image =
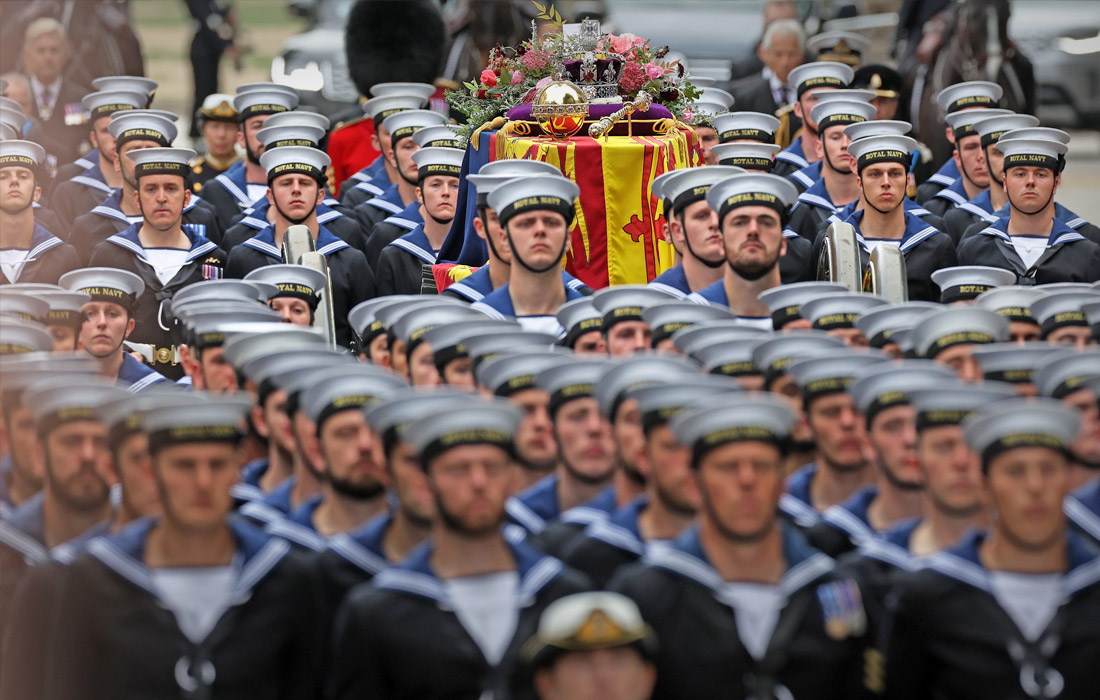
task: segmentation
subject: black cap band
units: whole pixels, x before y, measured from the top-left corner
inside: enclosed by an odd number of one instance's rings
[[[958,426],[972,411],[972,409],[935,409],[931,410],[918,411],[916,419],[916,428],[918,432],[930,428],[946,426]]]
[[[562,406],[571,401],[578,399],[592,397],[594,393],[594,383],[579,383],[561,387],[552,393],[550,397],[549,408],[551,416],[555,416]]]
[[[757,426],[747,425],[723,428],[704,435],[697,439],[692,446],[692,466],[697,468],[703,456],[711,450],[733,442],[758,441],[772,443],[782,448],[785,441],[767,426]]]
[[[270,103],[263,103],[249,106],[243,109],[238,116],[238,121],[243,122],[254,116],[279,113],[289,111],[285,105]]]
[[[858,313],[835,313],[821,316],[812,322],[812,327],[815,329],[828,331],[829,330],[855,327],[855,323],[861,314]]]
[[[178,426],[149,433],[149,449],[152,454],[163,448],[178,444],[201,442],[223,442],[233,444],[239,443],[242,435],[237,425],[219,424],[217,425],[187,426]]]
[[[39,165],[36,160],[28,156],[15,154],[0,156],[0,168],[7,167],[23,167],[31,169],[36,169]]]
[[[947,106],[947,113],[950,114],[965,108],[976,107],[995,107],[997,103],[991,97],[984,95],[971,95],[958,98]]]
[[[37,421],[37,432],[40,439],[44,440],[46,436],[59,426],[69,422],[82,421],[100,421],[96,407],[86,406],[70,406],[45,415]]]
[[[909,401],[908,397],[904,392],[896,391],[890,391],[876,397],[865,412],[866,425],[869,429],[878,414],[890,408],[901,406],[909,405]]]
[[[138,140],[145,140],[152,141],[163,147],[168,147],[171,145],[165,135],[153,129],[141,128],[133,128],[122,131],[116,139],[116,147],[120,148],[125,144],[131,141]]]
[[[567,226],[571,226],[575,218],[575,208],[572,201],[568,201],[560,197],[549,195],[538,195],[518,199],[505,206],[498,214],[502,225],[515,216],[524,212],[534,210],[547,210],[556,212],[562,215],[565,219]]]
[[[506,451],[510,456],[514,456],[514,449],[513,438],[509,433],[499,430],[487,428],[457,430],[437,437],[422,449],[420,456],[421,466],[426,469],[428,464],[433,458],[450,449],[465,445],[493,445]]]
[[[1053,158],[1049,156],[1041,154],[1037,154],[1017,153],[1019,154],[1006,155],[1002,166],[1006,170],[1012,167],[1028,166],[1048,168],[1056,173],[1060,172],[1062,166],[1058,158]]]
[[[1032,383],[1034,375],[1034,369],[1008,369],[1006,370],[990,371],[983,374],[985,380],[994,381],[999,381],[1016,384],[1027,383]]]
[[[774,139],[774,134],[758,128],[747,128],[732,129],[721,132],[718,135],[719,142],[724,143],[737,140],[753,140],[765,143],[773,143]]]
[[[929,348],[926,353],[927,358],[934,358],[947,349],[958,345],[969,344],[985,344],[994,342],[994,338],[989,334],[978,331],[962,331],[949,334],[937,339]]]
[[[289,297],[301,299],[305,301],[309,304],[310,308],[315,310],[321,300],[316,291],[305,285],[298,283],[287,283],[275,283],[278,291],[272,298],[283,297]]]
[[[268,173],[267,179],[269,187],[278,176],[292,173],[310,176],[320,184],[324,184],[326,177],[324,173],[311,164],[302,162],[291,162],[289,163],[284,163],[274,166]]]
[[[798,85],[797,90],[797,97],[799,98],[806,92],[813,89],[824,87],[829,87],[841,89],[847,87],[847,84],[839,78],[832,76],[819,76],[809,78]]]
[[[724,158],[718,162],[722,165],[728,165],[741,167],[747,170],[770,172],[774,169],[774,161],[770,158],[751,156],[733,156]]]
[[[707,193],[710,189],[710,185],[704,185],[692,188],[680,194],[673,200],[671,209],[673,213],[678,212],[687,206],[698,201],[705,200]]]
[[[941,291],[941,304],[950,304],[962,300],[969,300],[974,299],[981,294],[986,291],[993,288],[993,285],[971,284],[965,284],[946,288]]]
[[[427,178],[431,176],[445,176],[458,178],[461,174],[461,167],[449,164],[432,163],[423,165],[418,168],[418,181],[422,182]]]
[[[60,310],[55,310],[51,309],[43,321],[44,325],[56,325],[73,326],[78,328],[83,325],[84,318],[83,313],[78,310],[70,310],[66,309]]]
[[[604,315],[602,323],[602,332],[606,335],[614,325],[622,322],[633,321],[643,321],[642,313],[643,309],[639,306],[623,306],[612,309]]]
[[[831,114],[823,118],[818,124],[818,133],[822,133],[827,129],[834,126],[843,126],[865,122],[866,118],[860,115],[849,113],[838,113],[836,114]]]
[[[801,388],[802,392],[803,403],[806,407],[814,400],[823,396],[845,392],[853,381],[853,377],[827,377],[811,381]]]
[[[117,112],[127,111],[135,109],[133,105],[122,103],[114,103],[110,104],[100,105],[92,109],[90,116],[92,121],[96,120],[102,117],[108,117]]]
[[[725,363],[712,368],[709,373],[719,375],[731,377],[737,377],[759,375],[760,373],[750,359],[745,361]]]
[[[577,341],[581,336],[591,332],[602,332],[603,322],[603,317],[585,319],[575,324],[570,328],[561,342],[562,347],[574,348]]]
[[[801,305],[791,305],[777,309],[771,313],[773,327],[777,330],[781,328],[788,323],[801,318],[800,311]]]
[[[1063,454],[1068,454],[1067,448],[1061,439],[1057,436],[1044,433],[1034,432],[1036,433],[1024,433],[1002,436],[984,449],[981,456],[983,473],[988,472],[990,462],[995,458],[1006,451],[1018,448],[1035,447],[1043,447],[1052,449]]]
[[[186,178],[189,172],[189,168],[188,164],[174,161],[161,161],[157,162],[144,162],[136,165],[135,170],[135,177],[140,180],[141,177],[151,175],[174,175]]]
[[[766,206],[776,211],[780,216],[781,222],[787,222],[789,211],[778,196],[764,192],[746,192],[733,195],[723,202],[720,209],[720,222],[724,220],[727,214],[733,209],[745,206]]]
[[[82,288],[77,291],[91,296],[93,301],[102,301],[114,303],[122,306],[132,311],[136,301],[135,295],[116,289],[98,286],[96,287],[88,287]]]
[[[1045,340],[1053,331],[1065,327],[1090,327],[1087,318],[1083,311],[1072,310],[1054,314],[1054,315],[1044,320],[1040,325],[1040,330],[1041,338]]]
[[[288,146],[295,146],[317,148],[318,144],[308,139],[296,138],[287,139],[277,140],[267,144],[266,149],[270,150],[276,148]]]
[[[857,172],[861,173],[865,167],[873,164],[885,162],[891,162],[900,164],[906,167],[907,169],[912,159],[910,154],[904,151],[889,149],[878,149],[860,155],[857,160]]]

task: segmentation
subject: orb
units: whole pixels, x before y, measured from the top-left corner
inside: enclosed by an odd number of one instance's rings
[[[534,101],[531,112],[546,135],[558,139],[568,138],[580,130],[589,111],[589,104],[586,96],[578,86],[571,82],[563,80],[557,80],[549,83],[540,90]]]

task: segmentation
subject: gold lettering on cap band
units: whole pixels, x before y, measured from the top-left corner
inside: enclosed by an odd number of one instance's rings
[[[706,446],[711,446],[726,442],[750,440],[775,440],[775,433],[770,428],[763,426],[737,426],[714,431],[704,435],[699,442]]]
[[[950,113],[957,111],[965,107],[982,106],[994,106],[996,102],[987,96],[982,96],[974,95],[960,98],[951,103],[948,107],[947,112]]]
[[[736,139],[746,139],[765,140],[769,141],[773,138],[773,134],[757,128],[741,128],[737,129],[732,129],[719,133],[719,140],[722,141]]]
[[[316,143],[308,139],[300,139],[288,139],[278,140],[273,142],[267,146],[268,149],[289,146],[316,147]]]
[[[418,172],[421,179],[429,176],[436,175],[459,177],[461,173],[461,167],[449,164],[427,164],[420,167]]]
[[[612,318],[631,317],[639,317],[642,313],[642,308],[638,306],[627,306],[614,309],[611,313]]]
[[[743,205],[757,204],[780,205],[779,199],[774,195],[768,193],[758,192],[748,192],[733,195],[726,199],[724,206],[726,208]]]
[[[129,294],[121,290],[97,286],[95,287],[87,287],[79,289],[78,291],[92,296],[116,298],[122,299]]]
[[[507,444],[511,441],[511,437],[503,431],[488,429],[469,429],[450,432],[440,436],[436,442],[443,446],[460,444],[484,442],[498,444]]]
[[[38,162],[34,159],[30,157],[22,155],[6,155],[4,156],[0,156],[0,167],[11,166],[19,166],[34,167],[38,165]]]
[[[943,349],[951,345],[966,343],[975,343],[977,344],[994,342],[992,336],[985,333],[974,331],[963,331],[946,335],[936,340],[934,346],[937,349]]]
[[[317,296],[316,292],[311,287],[297,283],[277,283],[276,286],[279,291],[309,296]]]

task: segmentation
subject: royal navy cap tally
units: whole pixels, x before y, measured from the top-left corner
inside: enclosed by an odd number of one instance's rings
[[[908,393],[910,404],[916,409],[916,425],[918,432],[935,427],[958,425],[970,414],[986,405],[1019,396],[1012,384],[994,381],[988,381],[979,385],[963,383],[953,379],[940,382],[928,382],[925,386],[911,389]]]
[[[560,349],[548,350],[501,355],[481,364],[476,371],[477,381],[494,395],[507,398],[521,391],[540,388],[535,381],[539,373],[548,368],[572,362],[574,356]]]
[[[144,282],[138,275],[121,269],[105,267],[90,267],[72,271],[61,276],[58,283],[67,290],[76,291],[89,295],[93,301],[108,301],[132,309],[137,299],[145,290]]]
[[[487,206],[488,195],[498,187],[508,181],[516,178],[537,175],[557,176],[564,177],[557,167],[545,162],[527,159],[503,159],[490,162],[482,166],[476,175],[472,174],[467,176],[467,181],[476,188],[478,206]]]
[[[1097,293],[1089,291],[1070,291],[1045,294],[1031,303],[1031,313],[1040,327],[1041,337],[1044,339],[1057,329],[1069,326],[1089,327],[1089,321],[1083,309],[1085,303],[1099,301],[1100,297]]]
[[[835,126],[844,126],[873,119],[876,113],[876,107],[866,102],[847,100],[831,100],[826,102],[819,102],[811,111],[811,117],[818,127],[818,132],[823,134],[826,129]]]
[[[733,377],[751,376],[760,374],[752,361],[752,354],[756,346],[762,341],[757,335],[735,339],[722,340],[695,348],[690,356],[702,364],[705,373]]]
[[[746,173],[743,168],[726,165],[717,165],[703,168],[692,168],[672,171],[658,176],[661,181],[658,196],[666,202],[666,216],[677,213],[694,202],[705,200],[706,194],[714,183],[731,176]]]
[[[256,281],[274,285],[277,291],[267,299],[278,297],[292,297],[302,299],[315,309],[320,301],[321,296],[326,287],[327,279],[324,273],[303,265],[291,264],[278,264],[260,267],[247,274],[244,278],[245,281]]]
[[[439,113],[427,110],[416,109],[412,110],[403,110],[390,115],[383,120],[382,126],[390,133],[393,145],[403,138],[412,136],[418,130],[425,127],[443,125],[447,123],[445,118]]]
[[[453,448],[468,445],[493,445],[512,454],[514,437],[522,418],[520,410],[504,399],[471,399],[461,411],[442,411],[422,417],[399,430],[402,441],[411,445],[419,455],[422,466],[426,468],[432,459]]]
[[[548,333],[525,331],[504,332],[471,338],[466,341],[468,355],[473,360],[475,371],[481,363],[498,356],[502,354],[531,349],[548,350],[554,347],[558,336]]]
[[[1008,338],[1009,324],[1006,318],[985,309],[970,307],[953,307],[930,313],[922,317],[913,328],[911,339],[915,353],[920,357],[934,358],[946,349],[963,344],[984,344],[1004,341]]]
[[[1083,387],[1083,383],[1091,377],[1100,376],[1100,352],[1094,347],[1083,352],[1077,352],[1070,350],[1060,350],[1053,354],[1035,370],[1034,381],[1040,395],[1061,399]]]
[[[372,85],[368,93],[373,97],[380,97],[392,95],[413,95],[421,97],[426,101],[436,92],[436,88],[433,84],[418,82],[385,82]]]
[[[104,90],[86,95],[81,101],[84,110],[90,114],[90,119],[94,121],[99,118],[112,115],[117,112],[127,111],[145,108],[149,96],[143,92],[137,92],[122,90]]]
[[[424,330],[422,340],[432,348],[433,361],[442,376],[446,366],[455,360],[469,357],[465,343],[469,338],[479,335],[507,331],[515,331],[523,328],[515,321],[488,318],[472,318],[461,317],[453,321],[444,323]]]
[[[154,94],[158,87],[158,83],[150,78],[138,76],[119,75],[121,76],[108,76],[92,79],[92,86],[99,91],[128,91],[145,95],[147,100]]]
[[[362,409],[381,402],[387,394],[395,389],[407,386],[406,382],[396,375],[370,365],[356,365],[354,372],[348,372],[319,381],[305,390],[298,402],[307,416],[316,424],[318,436],[325,421],[337,413],[347,410]]]
[[[1004,156],[1003,167],[1005,171],[1013,167],[1026,166],[1044,167],[1057,173],[1061,171],[1064,156],[1068,150],[1068,146],[1062,142],[1048,139],[1032,138],[1009,138],[1014,132],[1007,132],[998,142],[998,148]]]
[[[1014,272],[1001,268],[988,266],[968,265],[941,268],[931,273],[931,279],[941,290],[941,303],[949,304],[957,301],[975,299],[981,294],[993,288],[1013,285],[1017,279]]]
[[[49,307],[47,315],[43,322],[47,325],[63,325],[80,327],[83,322],[83,315],[82,308],[84,304],[91,300],[90,295],[78,292],[69,292],[59,288],[54,290],[44,290],[35,292],[35,295],[44,300]]]
[[[0,333],[0,355],[13,355],[34,352],[44,352],[53,350],[53,341],[52,337],[44,325],[39,323],[26,321],[14,317],[10,319],[5,318]]]
[[[45,324],[49,309],[49,305],[46,300],[31,293],[19,291],[13,292],[8,291],[0,297],[0,313],[15,316],[25,320]]]
[[[707,321],[691,327],[679,330],[673,334],[672,339],[675,346],[686,355],[693,356],[699,350],[712,344],[738,341],[744,339],[751,339],[760,340],[772,336],[769,332],[762,329],[743,325],[738,319],[733,321]]]
[[[672,296],[656,288],[645,285],[617,285],[596,291],[591,297],[593,304],[603,315],[602,331],[606,334],[616,324],[627,321],[643,321],[643,310],[651,306],[674,300]]]
[[[813,328],[826,331],[841,328],[854,328],[856,321],[860,315],[873,308],[886,305],[886,300],[870,294],[855,292],[838,292],[818,295],[802,304],[800,311],[802,318],[809,321]]]
[[[804,402],[808,404],[811,400],[829,394],[847,391],[857,374],[873,363],[888,362],[887,358],[876,352],[871,353],[857,352],[849,348],[821,351],[793,362],[786,369],[801,389]]]
[[[399,112],[410,110],[418,110],[428,105],[428,98],[413,94],[394,94],[374,97],[361,104],[364,114],[375,122],[376,128],[382,125],[384,119]]]
[[[103,422],[99,409],[104,405],[127,395],[126,391],[114,382],[97,376],[82,377],[76,381],[70,376],[44,378],[26,387],[22,400],[24,407],[28,409],[34,418],[39,436],[44,437],[62,424],[75,421],[86,421]]]
[[[413,139],[416,144],[422,148],[427,147],[442,147],[456,149],[454,148],[462,149],[462,140],[451,125],[442,125],[440,126],[431,126],[422,128],[413,134]]]
[[[711,125],[715,129],[720,144],[744,140],[770,144],[774,142],[774,136],[780,125],[780,120],[773,115],[756,112],[733,112],[714,116],[711,120]]]
[[[462,162],[465,155],[464,151],[456,148],[436,146],[432,147],[422,147],[412,154],[412,159],[418,168],[418,180],[422,182],[427,178],[433,176],[460,177]]]
[[[104,405],[99,409],[103,424],[108,428],[108,439],[113,449],[117,448],[127,437],[144,432],[144,412],[162,407],[178,406],[182,409],[193,405],[194,395],[186,389],[170,382],[160,382],[137,394],[128,394]]]
[[[148,436],[150,452],[154,453],[173,445],[200,442],[222,442],[234,444],[243,436],[244,418],[250,408],[250,403],[246,397],[218,395],[214,396],[197,393],[184,393],[168,402],[155,405],[140,413],[144,430]]]
[[[298,106],[299,98],[296,92],[292,89],[272,83],[256,83],[238,87],[233,103],[239,115],[239,121],[243,122],[254,116],[275,114],[292,110]]]
[[[555,365],[542,370],[535,377],[536,385],[550,395],[550,410],[552,416],[565,404],[576,399],[593,397],[596,384],[612,365],[611,361],[600,359],[579,359],[571,362]]]
[[[326,170],[331,163],[330,157],[323,151],[316,148],[297,146],[286,146],[265,151],[260,157],[260,165],[267,173],[269,184],[276,178],[282,175],[294,173],[307,175],[321,183],[326,181]]]
[[[226,338],[223,348],[225,360],[239,371],[245,363],[268,352],[271,347],[289,351],[313,347],[321,347],[326,345],[326,339],[319,329],[282,323],[261,325],[270,327],[263,330],[257,328],[256,332],[241,332]]]
[[[1053,399],[1040,397],[1028,399],[1022,398],[1006,400],[989,405],[973,413],[961,423],[970,449],[982,457],[983,471],[988,470],[989,464],[995,457],[1009,450],[1024,447],[1044,447],[1064,452],[1074,440],[1080,427],[1080,419],[1075,410]]]
[[[733,442],[756,441],[784,444],[796,421],[796,417],[788,404],[783,400],[767,394],[751,394],[737,397],[735,402],[720,396],[712,400],[716,405],[704,405],[680,413],[672,418],[670,425],[678,442],[691,447],[693,456],[692,465],[698,468],[700,459],[709,451]]]
[[[967,108],[987,108],[996,107],[1003,94],[1003,89],[999,84],[987,81],[968,81],[954,84],[940,91],[936,98],[937,103],[945,113],[950,114]]]
[[[528,211],[545,210],[557,212],[565,218],[566,225],[571,227],[576,215],[576,201],[580,193],[579,187],[572,181],[560,176],[537,175],[513,179],[497,187],[488,197],[488,206],[498,212],[502,227],[514,216]]]
[[[842,340],[823,331],[815,331],[799,330],[762,340],[753,351],[753,363],[760,372],[773,379],[780,374],[785,373],[789,365],[797,358],[828,350],[846,348]]]
[[[656,347],[662,341],[669,338],[677,331],[706,321],[733,320],[737,318],[729,309],[712,305],[703,305],[685,301],[670,300],[646,307],[642,311],[642,320],[648,324],[652,333],[652,346]]]
[[[438,387],[428,391],[411,387],[403,387],[387,391],[382,402],[364,405],[363,410],[366,423],[382,437],[384,447],[387,453],[397,444],[399,437],[399,430],[408,424],[426,415],[433,415],[447,411],[462,411],[471,401],[471,394],[444,387]]]
[[[556,312],[556,318],[566,332],[561,341],[562,347],[573,348],[579,337],[590,332],[602,332],[603,315],[593,304],[591,297],[584,297],[563,304]]]
[[[137,140],[152,141],[163,147],[169,147],[178,134],[178,129],[170,119],[146,110],[128,110],[114,113],[108,126],[108,131],[116,140],[116,144],[118,148],[130,141]]]
[[[984,379],[1017,384],[1033,384],[1034,374],[1037,368],[1046,362],[1057,349],[1044,342],[1030,342],[1022,344],[1013,342],[986,344],[974,350],[972,356],[981,368]]]
[[[295,109],[270,115],[264,123],[264,127],[307,127],[321,129],[323,133],[327,133],[331,123],[326,115],[307,110]]]
[[[1010,112],[1005,114],[991,115],[986,114],[973,121],[973,129],[980,135],[982,147],[986,147],[997,142],[1006,132],[1038,126],[1040,120],[1033,115],[1025,114],[1018,114]]]
[[[901,405],[909,405],[910,401],[909,396],[910,392],[938,382],[945,383],[955,379],[955,375],[950,369],[928,360],[910,359],[895,363],[878,363],[858,372],[848,390],[855,404],[864,415],[869,427],[877,415],[886,409]]]
[[[871,43],[869,39],[856,33],[844,31],[827,31],[810,37],[806,43],[807,50],[817,54],[817,61],[835,61],[851,66],[856,66],[861,62],[863,54],[869,50]]]
[[[847,288],[843,285],[838,283],[818,281],[808,281],[783,285],[764,291],[758,295],[759,301],[767,305],[772,319],[774,328],[778,330],[791,321],[802,318],[801,311],[802,306],[812,300],[823,295],[847,292]]]
[[[613,363],[597,381],[593,393],[598,403],[601,414],[613,422],[627,391],[640,386],[674,383],[684,377],[699,377],[698,366],[685,358],[672,355],[635,355],[629,358]]]
[[[270,126],[265,123],[265,127],[256,132],[256,137],[266,149],[271,149],[289,146],[299,146],[316,148],[325,134],[324,130],[314,126],[298,125]]]
[[[1031,286],[1004,286],[990,289],[979,294],[975,301],[975,306],[992,311],[1013,321],[1035,324],[1036,323],[1029,306],[1044,293]]]
[[[799,65],[791,70],[788,76],[788,85],[795,87],[798,99],[807,91],[823,88],[841,89],[849,86],[854,76],[853,68],[838,62],[831,62],[819,61]]]
[[[862,332],[868,340],[870,346],[874,348],[882,348],[886,345],[892,343],[894,334],[902,329],[911,329],[919,319],[928,313],[943,308],[937,303],[919,301],[909,301],[903,303],[883,305],[871,308],[860,314],[855,323],[855,327]]]
[[[918,148],[915,140],[907,136],[890,135],[888,136],[869,136],[851,142],[846,150],[856,160],[857,172],[862,172],[864,168],[877,163],[897,163],[903,165],[907,172],[912,162],[912,153]]]
[[[770,173],[774,167],[774,155],[783,149],[776,144],[748,141],[741,141],[720,144],[711,147],[710,151],[718,161],[720,166],[734,166],[745,170]]]
[[[608,592],[584,592],[563,597],[550,604],[540,616],[536,634],[526,642],[522,650],[523,658],[535,669],[546,668],[562,655],[569,652],[632,646],[636,646],[644,658],[653,658],[656,651],[656,636],[643,619],[636,603],[624,595]]]
[[[957,112],[946,115],[945,120],[952,128],[957,149],[960,139],[970,136],[980,135],[975,126],[980,121],[995,117],[1010,116],[1015,114],[1010,110],[991,108],[983,108]]]
[[[742,391],[740,385],[732,379],[702,376],[681,377],[674,383],[634,387],[626,391],[627,397],[636,400],[641,417],[643,430],[647,433],[658,426],[668,424],[677,415],[691,409],[695,405],[714,397],[731,394]]]
[[[137,149],[128,153],[135,165],[135,178],[139,179],[144,176],[157,175],[175,175],[186,178],[190,170],[190,161],[198,155],[194,150],[183,148],[160,148]]]
[[[201,120],[214,121],[237,122],[239,114],[233,104],[233,96],[225,93],[213,93],[204,98],[203,102],[197,113],[197,117]]]
[[[912,126],[909,122],[897,120],[871,120],[847,125],[844,129],[845,133],[852,141],[875,136],[905,136],[911,132]]]
[[[791,206],[798,197],[798,191],[788,178],[767,173],[748,173],[730,177],[713,184],[707,194],[707,201],[712,210],[718,211],[720,226],[728,213],[734,209],[746,206],[765,206],[774,210],[780,215],[781,221],[786,221]]]

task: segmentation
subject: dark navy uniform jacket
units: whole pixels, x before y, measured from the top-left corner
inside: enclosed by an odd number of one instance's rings
[[[824,179],[822,178],[800,195],[796,203],[792,208],[787,228],[812,242],[828,217],[836,212],[838,208],[832,201],[826,188]]]
[[[226,251],[230,251],[271,224],[266,217],[270,205],[266,198],[262,198],[238,220],[226,230],[220,244]],[[364,250],[365,239],[356,219],[345,215],[323,202],[316,207],[316,215],[318,223],[323,225],[339,238],[343,240],[356,249]]]
[[[392,184],[382,194],[367,200],[352,209],[353,214],[359,220],[361,228],[368,235],[375,225],[390,216],[401,213],[406,207],[400,195],[397,184]]]
[[[958,265],[984,265],[998,267],[1016,272],[1017,284],[1030,285],[1057,282],[1093,282],[1100,279],[1100,245],[1093,243],[1058,219],[1054,219],[1046,250],[1034,265],[1027,268],[1013,246],[1007,232],[1008,218],[1002,218],[992,223],[975,235],[965,238],[958,248]]]
[[[858,490],[843,502],[828,508],[822,513],[821,521],[805,531],[807,539],[813,546],[834,558],[852,550],[865,540],[877,537],[878,533],[871,526],[868,513],[869,507],[878,493],[877,487],[872,485]]]
[[[988,190],[966,204],[953,210],[948,214],[953,214],[955,230],[960,232],[956,242],[958,243],[978,233],[991,223],[1000,218],[1007,218],[1011,215],[1010,207],[1007,203],[995,212],[986,210],[991,208]],[[1057,202],[1055,202],[1054,217],[1092,242],[1100,244],[1100,228]],[[955,232],[949,232],[954,238]],[[985,212],[981,216],[977,212]]]
[[[929,211],[938,216],[943,217],[947,212],[956,207],[964,204],[970,199],[964,187],[964,179],[961,175],[950,185],[940,190],[923,204]]]
[[[204,186],[202,194],[204,199],[212,204],[215,209],[218,223],[221,230],[227,230],[232,224],[235,217],[254,204],[248,196],[248,184],[246,176],[246,162],[242,159],[231,166],[225,171],[215,177]]]
[[[380,296],[399,294],[419,294],[423,285],[423,266],[435,264],[438,253],[432,246],[421,224],[416,226],[413,230],[392,241],[382,249],[377,264],[376,290]]]
[[[355,173],[341,184],[338,196],[341,204],[351,209],[368,200],[381,195],[392,185],[385,167],[384,158],[380,155],[368,166]]]
[[[70,228],[77,217],[90,211],[113,192],[113,188],[106,183],[97,158],[91,166],[67,180],[56,185],[51,194],[49,200],[52,208],[66,228]]]
[[[424,220],[420,212],[420,206],[419,202],[414,202],[403,208],[397,213],[386,217],[371,228],[366,236],[366,241],[364,250],[369,264],[377,271],[382,253],[386,246],[422,225]]]
[[[805,156],[802,143],[802,136],[800,135],[786,148],[778,152],[775,156],[773,174],[789,177],[794,173],[810,165]],[[794,183],[798,186],[798,181],[791,178]]]
[[[648,505],[648,498],[641,496],[615,511],[607,518],[592,523],[567,543],[562,552],[562,558],[565,563],[587,575],[597,588],[605,588],[618,570],[622,567],[637,561],[646,553],[647,545],[642,537],[638,522],[638,518]]]
[[[19,283],[35,283],[56,284],[59,278],[66,273],[82,267],[80,258],[74,247],[66,243],[36,222],[33,227],[28,253],[15,281]],[[11,283],[5,274],[0,273],[0,286]]]
[[[918,186],[915,198],[917,202],[923,205],[942,189],[949,186],[962,176],[953,159],[949,157],[940,169],[923,183]]]

